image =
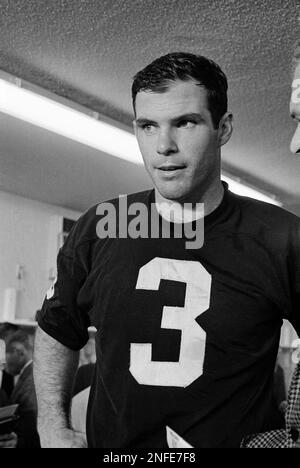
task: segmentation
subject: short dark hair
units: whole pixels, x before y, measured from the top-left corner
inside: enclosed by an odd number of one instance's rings
[[[10,336],[6,344],[7,348],[7,349],[16,343],[21,343],[27,351],[32,351],[33,349],[33,343],[31,338],[29,334],[23,330],[19,330]]]
[[[208,100],[208,108],[211,114],[213,123],[215,128],[219,125],[220,120],[227,110],[228,103],[227,94],[228,84],[226,76],[219,66],[211,60],[203,56],[190,53],[180,52],[175,52],[159,57],[140,71],[133,77],[132,92],[133,107],[135,113],[135,104],[137,92],[146,91],[150,91],[158,93],[162,93],[167,91],[172,83],[177,80],[186,81],[193,80],[206,88]]]
[[[17,325],[9,323],[10,322],[5,322],[0,324],[0,339],[3,339],[4,341],[8,340],[10,336],[14,333],[19,330],[19,327]]]

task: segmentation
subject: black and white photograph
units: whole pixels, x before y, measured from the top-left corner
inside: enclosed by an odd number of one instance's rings
[[[99,462],[133,465],[144,463],[201,463],[200,448],[300,448],[300,0],[51,0],[0,0],[0,448],[97,448]]]

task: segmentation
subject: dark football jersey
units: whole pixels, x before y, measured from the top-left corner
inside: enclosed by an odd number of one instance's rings
[[[79,350],[88,340],[87,326],[96,326],[97,364],[88,405],[87,434],[89,447],[167,447],[166,426],[170,427],[194,447],[237,447],[246,435],[271,429],[268,414],[271,403],[273,375],[283,317],[289,319],[299,333],[300,326],[300,222],[297,217],[275,206],[232,194],[225,185],[225,194],[219,207],[205,218],[204,245],[199,249],[186,249],[186,238],[98,238],[99,207],[93,207],[79,219],[58,256],[58,277],[38,316],[38,323],[44,331],[69,348]],[[148,206],[154,202],[154,190],[128,196],[128,203],[141,202]],[[118,213],[118,199],[112,201]]]

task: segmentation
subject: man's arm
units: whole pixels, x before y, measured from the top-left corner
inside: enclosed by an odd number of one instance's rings
[[[77,447],[82,448],[86,446],[85,435],[72,430],[70,420],[70,406],[72,387],[75,374],[78,364],[79,352],[69,349],[51,337],[38,327],[36,332],[34,356],[34,379],[37,397],[38,407],[38,430],[40,437],[42,447],[53,448],[66,448]]]

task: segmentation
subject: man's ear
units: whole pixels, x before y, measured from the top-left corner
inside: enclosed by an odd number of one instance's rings
[[[219,123],[218,132],[218,136],[219,146],[222,146],[228,142],[232,134],[233,128],[233,114],[230,112],[226,112],[221,119]]]

